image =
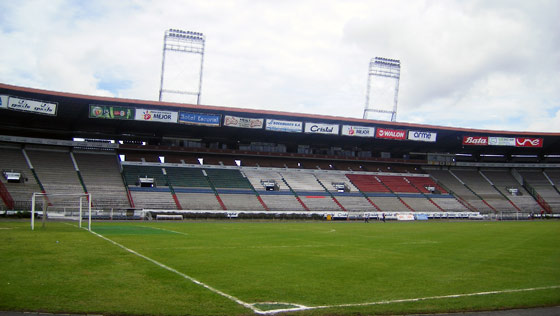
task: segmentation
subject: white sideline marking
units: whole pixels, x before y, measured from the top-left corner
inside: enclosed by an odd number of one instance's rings
[[[250,309],[258,314],[259,310],[247,303],[231,295],[225,293],[204,283],[197,280],[192,277],[185,274],[176,270],[153,259],[139,253],[104,236],[93,231],[89,231],[93,234],[127,251],[148,261],[160,267],[176,274],[182,277],[215,293],[231,300],[245,307]]]
[[[145,226],[140,226],[139,224],[139,227],[154,229],[170,232],[183,235],[188,236],[188,234],[186,233],[175,231],[167,229],[155,227]]]
[[[560,285],[554,285],[552,286],[539,287],[520,289],[511,289],[491,291],[470,293],[435,296],[427,297],[403,299],[391,300],[374,302],[364,303],[342,304],[317,306],[311,307],[303,306],[295,308],[278,310],[264,311],[256,311],[256,313],[263,314],[273,314],[281,312],[292,311],[333,308],[340,307],[354,307],[376,305],[380,305],[398,303],[415,302],[427,300],[432,300],[476,296],[480,296],[496,294],[511,293],[544,290],[560,288]],[[291,304],[295,306],[299,304]]]

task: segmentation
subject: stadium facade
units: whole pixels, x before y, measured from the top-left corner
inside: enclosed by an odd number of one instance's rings
[[[483,214],[521,214],[560,213],[560,133],[548,133],[482,130],[295,113],[112,98],[64,93],[0,84],[0,146],[1,192],[0,209],[29,209],[32,192],[61,193],[92,193],[94,207],[98,209],[148,209],[181,211],[330,212],[344,213],[439,212],[479,212]]]

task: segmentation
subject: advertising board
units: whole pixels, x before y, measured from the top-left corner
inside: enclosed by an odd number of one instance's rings
[[[190,113],[186,112],[179,112],[179,123],[185,124],[196,125],[210,126],[215,127],[220,127],[221,115],[217,114]]]
[[[302,122],[296,121],[288,121],[271,119],[267,119],[266,121],[266,125],[265,129],[268,130],[272,131],[291,132],[298,132],[298,133],[302,132],[303,124]]]
[[[115,119],[122,120],[133,120],[135,116],[135,109],[126,107],[119,106],[99,105],[90,105],[89,116],[91,118]]]
[[[488,144],[488,137],[478,136],[465,136],[464,135],[462,144],[465,145],[470,145],[487,146]]]
[[[541,138],[516,138],[515,141],[515,146],[518,147],[543,147],[544,140]]]
[[[136,109],[135,114],[135,120],[144,121],[160,122],[173,123],[177,123],[178,117],[178,112],[166,111],[153,110],[147,109]]]
[[[257,129],[262,129],[264,125],[264,119],[262,118],[248,118],[225,115],[224,120],[223,126],[232,127],[244,128]]]
[[[48,103],[43,101],[39,101],[19,98],[15,97],[9,97],[8,100],[7,107],[10,109],[20,111],[30,112],[38,114],[42,114],[56,116],[57,112],[57,103]]]
[[[495,146],[515,146],[515,138],[497,137],[488,137],[488,145]]]
[[[375,135],[375,128],[373,127],[358,126],[348,125],[342,125],[341,135],[349,136],[366,137],[374,137]]]
[[[408,140],[418,141],[431,142],[436,142],[437,137],[437,133],[432,132],[420,131],[409,131],[408,134]]]
[[[0,95],[0,108],[4,108],[5,109],[7,108],[8,100],[9,97],[6,95]]]
[[[324,134],[329,134],[338,135],[339,133],[339,125],[337,124],[331,124],[317,123],[305,122],[305,133]]]
[[[376,133],[376,138],[402,140],[406,139],[406,130],[396,130],[392,129],[380,128],[378,126]]]

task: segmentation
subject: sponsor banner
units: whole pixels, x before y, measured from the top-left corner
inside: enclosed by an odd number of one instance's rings
[[[407,213],[403,214],[399,213],[398,215],[397,213],[397,220],[402,221],[411,221],[415,220],[414,215],[412,214]]]
[[[179,112],[179,123],[197,125],[211,126],[216,127],[220,126],[221,116],[220,114],[211,114],[195,113]]]
[[[135,116],[135,109],[126,107],[118,106],[96,105],[90,105],[89,117],[92,118],[116,119],[123,120],[133,120]]]
[[[302,122],[294,121],[288,121],[271,119],[267,119],[266,122],[266,130],[274,131],[291,132],[298,132],[298,133],[302,132],[303,124]]]
[[[544,140],[541,138],[516,138],[515,141],[515,146],[518,147],[543,147]]]
[[[177,123],[178,116],[178,112],[166,111],[153,110],[145,109],[136,109],[135,116],[135,120],[145,121],[162,122],[173,123]]]
[[[8,102],[8,98],[10,98],[6,95],[0,95],[0,108],[7,108]]]
[[[356,126],[348,125],[343,125],[342,128],[341,135],[349,136],[368,137],[374,137],[375,135],[375,128],[373,127]]]
[[[243,128],[258,129],[262,129],[264,125],[264,119],[260,118],[248,118],[232,116],[226,115],[224,118],[224,122],[223,126]]]
[[[378,126],[376,133],[376,138],[402,140],[406,139],[406,130],[399,130],[380,128]]]
[[[38,114],[43,114],[56,116],[57,110],[57,103],[47,103],[47,102],[31,100],[14,97],[8,97],[7,107],[10,109],[21,111],[37,113]]]
[[[462,144],[465,145],[472,145],[487,146],[488,144],[488,137],[476,136],[465,136],[464,135]]]
[[[408,134],[408,140],[418,141],[431,142],[436,142],[437,135],[438,134],[433,132],[419,131],[409,131]]]
[[[497,137],[488,137],[488,145],[495,146],[515,146],[516,140],[515,142],[515,138]]]
[[[314,123],[306,122],[305,125],[305,133],[327,134],[331,134],[338,135],[339,133],[339,125],[337,124],[332,124]]]

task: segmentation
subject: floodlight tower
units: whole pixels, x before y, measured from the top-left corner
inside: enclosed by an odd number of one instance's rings
[[[203,66],[205,42],[205,37],[203,33],[173,29],[165,30],[164,39],[161,76],[159,96],[159,101],[162,101],[164,93],[184,95],[192,95],[197,97],[197,104],[200,104],[202,84]],[[192,79],[184,78],[184,74],[176,74],[176,76],[166,76],[166,69],[169,71],[176,71],[182,67],[175,65],[171,65],[166,68],[166,58],[172,53],[178,53],[184,57],[196,55],[200,55],[200,68],[195,70],[195,74],[194,82],[198,79],[198,83],[197,87],[194,85],[189,88],[186,81],[193,81]],[[176,60],[178,63],[183,62],[188,58],[180,58],[183,60]],[[181,81],[185,81],[181,83],[171,82],[172,80]]]
[[[368,112],[374,112],[384,114],[391,114],[391,121],[396,121],[397,108],[400,73],[400,61],[398,60],[379,57],[376,57],[370,60],[369,66],[367,86],[366,100],[363,117],[364,119],[368,119]],[[375,105],[370,104],[372,91],[372,86],[374,82],[374,77],[394,79],[394,91],[392,109],[386,104],[381,104],[379,101],[373,102]]]

